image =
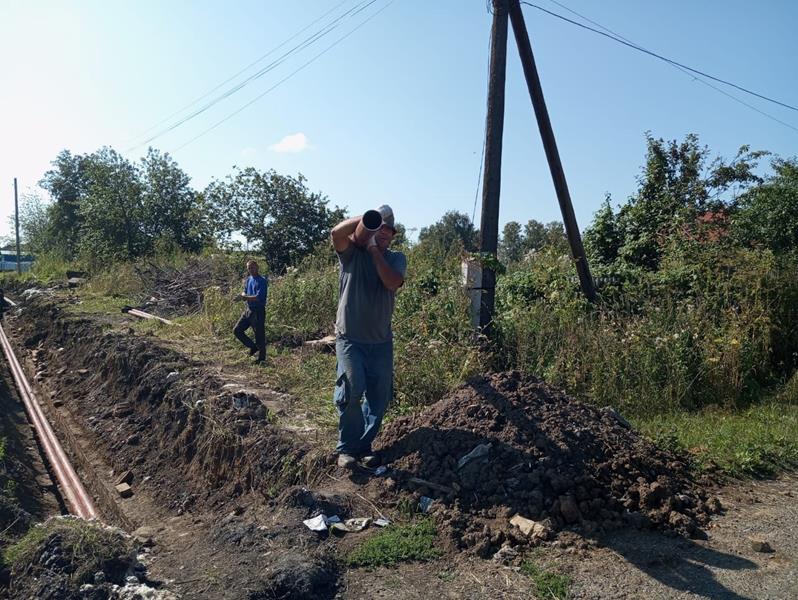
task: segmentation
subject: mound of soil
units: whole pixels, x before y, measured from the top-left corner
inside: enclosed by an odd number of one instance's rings
[[[716,499],[709,500],[693,478],[685,458],[660,449],[631,429],[628,423],[611,409],[600,410],[575,400],[535,378],[516,372],[504,372],[469,382],[422,413],[394,420],[385,427],[379,439],[384,460],[391,465],[392,477],[384,481],[385,489],[396,487],[439,500],[431,508],[453,548],[473,550],[488,557],[504,544],[534,544],[568,528],[584,534],[625,526],[661,528],[694,536],[720,506]],[[516,514],[541,525],[527,535],[509,521]]]
[[[110,598],[111,590],[125,584],[125,577],[135,572],[142,573],[144,568],[135,559],[135,548],[131,540],[120,531],[97,524],[84,522],[70,517],[57,517],[37,527],[40,533],[34,542],[17,556],[11,566],[11,585],[8,591],[11,598],[35,598],[45,600],[63,600],[71,598]]]
[[[180,514],[188,508],[227,502],[232,498],[254,490],[268,496],[295,482],[308,448],[278,426],[257,396],[219,379],[216,373],[161,345],[155,337],[129,335],[108,329],[93,320],[65,315],[57,305],[34,301],[26,305],[25,319],[19,319],[18,337],[30,351],[36,365],[38,382],[80,422],[118,474],[132,471],[132,488],[147,484],[157,497]]]

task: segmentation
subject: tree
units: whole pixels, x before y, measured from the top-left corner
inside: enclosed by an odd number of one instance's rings
[[[328,209],[328,199],[320,193],[311,193],[306,185],[306,179],[300,173],[296,178],[278,174],[273,170],[261,172],[250,166],[223,181],[213,181],[205,191],[205,195],[218,214],[221,234],[226,239],[235,234],[240,234],[249,242],[255,244],[258,251],[265,256],[273,272],[279,272],[311,253],[316,245],[327,237],[332,226],[345,217],[341,208]]]
[[[93,262],[100,261],[105,262],[130,259],[149,253],[152,239],[147,236],[145,225],[145,213],[143,201],[143,190],[138,171],[133,164],[110,148],[106,147],[84,158],[84,168],[89,181],[88,190],[80,205],[81,228],[80,243],[80,254]]]
[[[785,160],[777,159],[771,163],[775,173],[760,185],[751,189],[740,198],[738,212],[733,219],[733,227],[736,238],[747,245],[761,244],[777,253],[782,253],[798,248],[798,160],[794,158]]]
[[[546,243],[546,230],[544,224],[534,219],[530,219],[524,227],[524,248],[528,251],[537,251],[543,248]]]
[[[611,198],[608,193],[601,207],[595,214],[592,224],[585,232],[584,238],[586,251],[591,259],[607,265],[611,264],[617,259],[622,242],[622,238],[617,218],[610,204]]]
[[[524,257],[524,240],[521,234],[521,225],[517,222],[511,221],[506,223],[503,229],[501,241],[499,245],[499,260],[506,263],[518,262]]]
[[[86,156],[72,155],[68,150],[62,150],[52,163],[53,168],[45,173],[39,185],[51,195],[53,202],[48,209],[49,218],[50,238],[47,249],[55,250],[67,258],[73,258],[76,254],[79,246],[82,221],[80,210],[81,204],[87,193],[89,184],[86,168]]]
[[[656,271],[665,246],[674,235],[688,235],[699,226],[698,216],[710,211],[716,211],[735,204],[736,197],[724,199],[722,195],[731,189],[736,196],[759,179],[754,172],[762,152],[753,152],[746,146],[741,147],[735,159],[728,165],[720,157],[706,167],[708,149],[699,145],[698,136],[689,133],[683,142],[666,141],[647,135],[647,155],[638,190],[620,210],[617,219],[622,242],[619,252],[620,258],[627,263]]]
[[[464,249],[469,252],[477,251],[478,245],[478,233],[467,214],[454,211],[450,211],[445,213],[439,221],[432,225],[421,229],[419,233],[419,244],[436,250],[446,256],[454,252],[459,252]]]
[[[19,222],[21,243],[29,253],[40,254],[51,250],[51,216],[47,206],[39,195],[27,194],[22,197],[19,209]],[[9,220],[13,223],[13,215]]]
[[[149,148],[147,156],[141,160],[143,234],[153,243],[160,239],[171,239],[181,249],[193,252],[199,251],[202,247],[204,235],[200,233],[201,228],[194,228],[195,219],[200,216],[197,211],[201,206],[196,193],[190,186],[190,178],[168,154]]]

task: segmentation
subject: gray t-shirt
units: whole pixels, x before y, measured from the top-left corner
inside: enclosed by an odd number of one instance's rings
[[[367,250],[350,244],[348,248],[338,254],[340,266],[339,287],[339,299],[336,322],[336,334],[344,336],[355,342],[371,344],[383,343],[392,340],[391,319],[395,304],[395,293],[387,289],[380,279],[372,259]],[[383,255],[390,266],[404,277],[406,272],[407,260],[404,253],[386,250]]]

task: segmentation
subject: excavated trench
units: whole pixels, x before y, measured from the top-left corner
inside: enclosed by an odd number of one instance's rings
[[[152,553],[151,578],[167,583],[184,597],[231,598],[303,597],[307,592],[323,598],[335,591],[336,572],[326,554],[318,551],[312,535],[270,523],[275,520],[276,495],[307,479],[319,460],[304,443],[278,427],[274,418],[254,394],[220,380],[214,372],[158,344],[156,338],[136,336],[108,323],[67,315],[60,304],[44,298],[27,302],[20,317],[7,329],[48,417],[95,502],[103,521],[131,532]],[[298,502],[298,509],[289,501],[284,508],[297,513],[284,521],[300,525],[309,507]],[[120,492],[117,486],[124,483],[130,488]],[[272,560],[263,559],[264,553],[274,555]]]
[[[619,528],[647,528],[696,537],[720,505],[692,477],[684,457],[658,449],[631,429],[618,414],[589,407],[522,373],[495,374],[470,382],[419,414],[389,422],[378,440],[389,470],[382,476],[363,471],[349,476],[335,469],[328,447],[321,449],[285,429],[256,393],[222,379],[210,363],[193,362],[151,336],[135,335],[119,322],[74,316],[53,299],[33,298],[9,332],[61,437],[106,521],[131,532],[147,550],[151,577],[186,598],[331,598],[340,592],[340,555],[355,542],[313,534],[301,522],[320,513],[348,518],[385,514],[394,519],[421,506],[434,517],[444,547],[451,555],[464,552],[485,558],[551,542],[581,544]],[[127,483],[123,498],[115,485]]]

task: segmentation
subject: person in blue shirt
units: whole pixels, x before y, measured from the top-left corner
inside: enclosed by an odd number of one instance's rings
[[[249,274],[245,284],[245,290],[240,294],[240,298],[246,301],[247,307],[241,316],[233,331],[234,335],[249,349],[250,356],[258,355],[255,363],[264,363],[266,355],[265,334],[265,312],[268,284],[268,280],[259,274],[259,268],[257,262],[250,259],[245,265]],[[245,333],[250,327],[253,329],[255,337],[254,341]]]

